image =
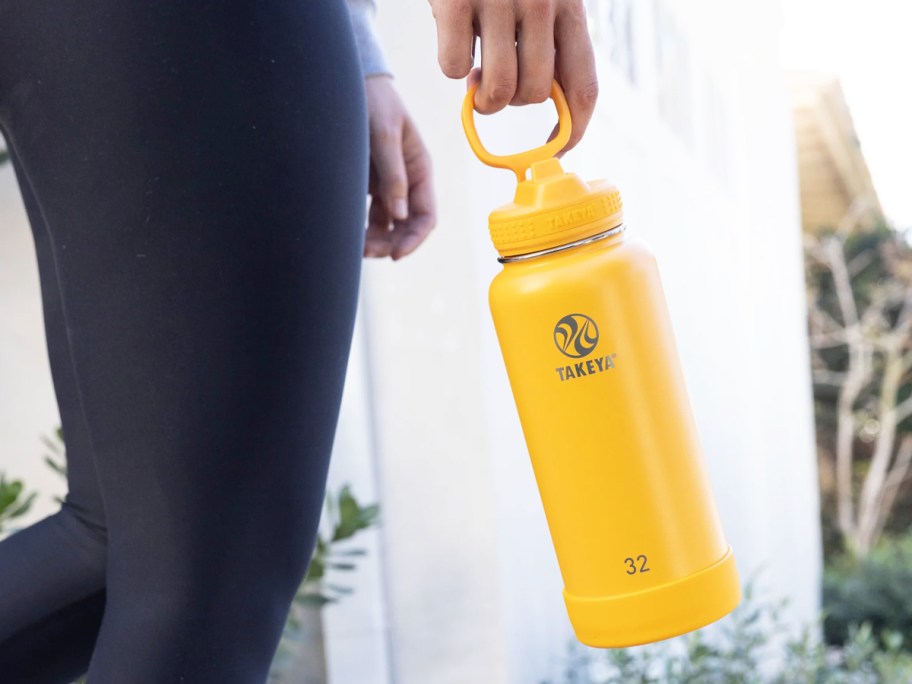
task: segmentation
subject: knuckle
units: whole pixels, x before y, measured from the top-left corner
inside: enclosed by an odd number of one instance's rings
[[[435,18],[439,18],[450,15],[457,11],[465,5],[469,4],[470,0],[430,0],[432,14]]]
[[[381,184],[381,193],[386,199],[404,197],[408,194],[408,181],[401,169],[391,169],[389,175],[385,176]]]
[[[476,11],[476,0],[450,0],[453,7],[454,15],[461,17],[472,17]]]
[[[584,106],[590,109],[594,108],[598,99],[599,93],[599,84],[595,79],[578,88],[576,95],[579,102]]]
[[[440,28],[450,28],[471,19],[475,13],[475,8],[473,0],[439,0],[433,9],[433,14],[436,21],[439,22]]]
[[[516,81],[511,79],[505,79],[497,82],[491,85],[485,93],[487,102],[492,105],[497,106],[503,106],[510,102],[516,93]]]
[[[451,14],[458,16],[464,16],[473,13],[474,7],[473,0],[442,0],[442,4],[446,4],[447,11]]]
[[[394,197],[406,197],[408,190],[408,183],[406,177],[400,174],[396,174],[388,179],[385,185],[386,195]]]
[[[523,15],[538,18],[549,16],[553,14],[554,4],[554,0],[524,0],[523,5]]]
[[[512,14],[514,10],[514,0],[485,0],[480,7],[480,11],[483,13],[507,15],[505,14]]]
[[[549,99],[551,90],[549,85],[536,84],[531,86],[524,88],[521,97],[525,103],[531,104],[544,102]]]
[[[374,128],[373,135],[375,142],[382,146],[389,146],[398,145],[401,138],[399,130],[393,126],[385,125],[387,126],[379,126]]]

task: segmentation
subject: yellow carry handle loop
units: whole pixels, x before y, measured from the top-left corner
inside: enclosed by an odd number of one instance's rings
[[[526,173],[533,163],[554,157],[569,141],[571,134],[571,117],[568,103],[561,87],[555,79],[552,84],[550,97],[554,101],[559,120],[559,129],[555,138],[544,145],[530,150],[510,155],[493,155],[482,145],[476,129],[474,118],[474,98],[478,85],[474,84],[468,91],[464,100],[462,111],[462,121],[464,130],[473,151],[482,162],[489,166],[513,170],[517,177],[518,182],[524,181]]]

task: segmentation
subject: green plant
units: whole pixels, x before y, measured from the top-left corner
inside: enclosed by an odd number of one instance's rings
[[[626,649],[595,650],[583,647],[573,641],[563,684],[908,684],[912,679],[912,655],[903,649],[903,638],[900,633],[887,630],[878,635],[870,624],[852,625],[842,648],[828,646],[818,638],[819,625],[807,626],[799,637],[785,640],[780,635],[788,633],[780,612],[786,602],[760,602],[755,598],[752,583],[747,583],[742,604],[714,630],[701,630],[656,644]]]
[[[6,163],[9,159],[9,154],[7,150],[6,149],[2,149],[1,151],[0,149],[0,166],[1,166]]]
[[[45,454],[44,459],[45,463],[53,470],[64,478],[68,477],[65,458],[65,445],[62,428],[58,426],[54,431],[56,441],[46,436],[42,436],[42,441],[48,449],[52,452],[53,456]],[[63,504],[63,499],[55,494],[54,499],[58,504]]]
[[[0,473],[0,534],[7,532],[6,525],[12,520],[20,517],[28,512],[36,496],[36,492],[32,492],[26,495],[24,484],[19,480],[7,481],[5,474]]]
[[[335,498],[330,491],[326,493],[326,514],[331,532],[328,537],[318,532],[314,554],[301,587],[295,599],[299,605],[314,607],[321,607],[327,603],[335,602],[344,595],[350,594],[352,590],[346,586],[323,582],[327,569],[350,571],[356,568],[354,558],[365,555],[365,550],[360,548],[339,548],[339,544],[349,539],[359,532],[373,526],[378,520],[379,508],[377,504],[361,506],[351,492],[349,485],[344,485]]]
[[[895,537],[885,537],[865,559],[855,559],[848,555],[839,556],[829,564],[824,574],[823,599],[826,615],[824,623],[826,641],[835,645],[847,641],[851,624],[869,623],[876,632],[886,629],[902,634],[907,644],[912,644],[912,543],[912,533]]]

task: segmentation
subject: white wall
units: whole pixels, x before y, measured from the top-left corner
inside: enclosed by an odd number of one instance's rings
[[[0,473],[5,473],[8,480],[22,479],[29,491],[40,491],[30,513],[16,520],[15,526],[27,525],[54,511],[58,507],[52,496],[64,494],[65,484],[61,477],[44,464],[42,456],[49,452],[41,441],[42,435],[54,439],[53,431],[60,425],[45,343],[38,272],[33,241],[11,163],[6,163],[0,169]]]

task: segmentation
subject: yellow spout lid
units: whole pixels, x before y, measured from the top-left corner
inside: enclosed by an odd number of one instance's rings
[[[481,161],[490,166],[514,170],[518,183],[513,202],[498,208],[489,215],[490,235],[495,247],[502,257],[529,253],[569,243],[614,228],[623,222],[622,205],[619,192],[615,186],[603,180],[585,182],[575,174],[564,172],[559,161],[554,157],[570,138],[571,124],[569,107],[557,81],[552,84],[551,96],[555,103],[559,119],[559,129],[556,137],[543,146],[513,155],[496,156],[488,152],[481,143],[474,122],[474,95],[478,84],[470,88],[463,103],[462,122],[470,146]],[[530,178],[525,177],[530,169]]]

